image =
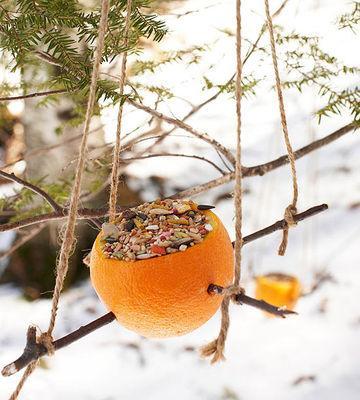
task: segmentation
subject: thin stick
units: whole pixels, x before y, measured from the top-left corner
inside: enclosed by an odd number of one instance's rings
[[[8,101],[24,99],[32,98],[37,97],[52,95],[64,93],[70,93],[65,89],[59,89],[57,90],[52,90],[40,92],[36,92],[25,95],[14,96],[6,97],[0,97],[0,101]]]
[[[30,326],[27,333],[27,342],[22,355],[18,359],[4,367],[2,370],[2,376],[10,376],[19,371],[32,362],[49,353],[46,347],[36,341],[36,327]],[[115,315],[111,312],[110,312],[87,324],[57,340],[53,341],[54,351],[58,350],[80,339],[98,329],[110,323],[115,320]]]
[[[322,147],[331,143],[357,128],[355,123],[351,123],[344,126],[334,132],[303,147],[294,152],[295,159],[299,159],[312,152]],[[233,180],[235,176],[234,172],[231,172],[222,177],[210,181],[206,183],[189,188],[172,195],[171,198],[179,198],[190,197],[229,182]],[[288,155],[284,155],[267,163],[249,167],[243,167],[243,176],[244,178],[256,176],[263,176],[263,175],[289,163]]]
[[[189,125],[182,121],[178,119],[173,118],[163,114],[149,107],[139,103],[127,97],[127,102],[136,108],[142,110],[147,113],[168,123],[186,131],[210,144],[218,150],[222,154],[235,166],[235,159],[233,155],[227,148],[217,141],[211,137],[206,133],[199,132]]]
[[[0,225],[0,232],[18,229],[40,223],[49,221],[60,220],[66,219],[68,215],[68,209],[64,209],[59,212],[52,212],[31,217],[25,218],[23,220],[6,223]],[[88,208],[81,208],[83,209],[78,209],[78,213],[76,218],[80,220],[88,219],[105,217],[109,215],[109,212],[107,208],[92,209]],[[118,206],[117,209],[119,212],[129,207],[122,207]]]
[[[163,152],[165,153],[153,153],[143,156],[136,156],[128,158],[122,159],[122,162],[125,163],[130,162],[134,160],[142,160],[157,157],[180,157],[197,159],[205,162],[211,165],[219,172],[223,175],[227,173],[223,170],[216,164],[210,160],[204,157],[192,154],[192,155],[177,153],[169,153]]]
[[[33,238],[37,235],[43,230],[46,225],[47,224],[39,224],[39,225],[25,233],[7,250],[6,251],[0,252],[0,260],[1,260],[8,257],[15,251],[24,244]]]
[[[10,174],[0,170],[0,176],[1,176],[6,179],[20,184],[25,187],[37,194],[41,196],[54,210],[55,211],[59,212],[63,210],[63,209],[53,198],[40,188],[39,187],[28,182],[18,177],[14,174],[12,173]]]
[[[270,234],[279,230],[283,230],[287,223],[285,219],[282,219],[267,227],[248,235],[243,238],[243,245],[254,241]],[[316,215],[328,209],[328,204],[322,204],[317,206],[312,207],[305,211],[298,214],[294,215],[294,219],[297,223]]]

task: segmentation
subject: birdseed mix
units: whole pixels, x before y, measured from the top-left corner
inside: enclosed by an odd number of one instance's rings
[[[203,241],[204,237],[213,229],[208,218],[203,211],[214,207],[205,205],[198,205],[191,201],[166,199],[143,204],[123,211],[117,218],[114,223],[103,223],[102,228],[102,250],[106,258],[128,261],[142,260],[165,255],[185,250]]]

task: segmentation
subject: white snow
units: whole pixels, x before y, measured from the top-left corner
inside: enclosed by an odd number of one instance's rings
[[[231,325],[226,348],[227,362],[213,366],[199,358],[196,351],[191,351],[215,337],[219,328],[219,314],[198,330],[184,337],[162,340],[146,340],[113,323],[46,359],[46,368],[39,368],[25,385],[21,399],[58,400],[62,399],[93,400],[129,399],[163,400],[167,399],[210,400],[234,399],[249,400],[339,400],[357,400],[360,395],[360,309],[359,305],[360,281],[359,257],[360,207],[352,209],[348,206],[359,201],[360,189],[360,154],[358,133],[352,133],[297,162],[300,187],[299,209],[304,210],[316,204],[329,203],[329,210],[291,229],[287,254],[284,258],[275,255],[282,233],[275,233],[244,247],[243,282],[249,294],[253,293],[252,267],[255,274],[280,271],[298,276],[306,292],[313,281],[315,272],[324,269],[334,277],[335,281],[326,283],[311,295],[301,298],[296,309],[300,315],[284,320],[266,317],[260,312],[245,306],[231,306]],[[171,33],[159,46],[163,49],[185,48],[195,44],[212,43],[211,50],[199,65],[186,66],[182,63],[162,67],[156,85],[168,85],[180,96],[196,104],[210,95],[201,91],[203,84],[199,79],[203,74],[222,84],[234,71],[234,45],[232,39],[219,32],[223,28],[234,28],[234,1],[199,0],[185,3],[184,10],[202,10],[182,18],[167,17]],[[284,153],[275,93],[269,89],[274,83],[270,60],[259,72],[267,79],[258,95],[244,101],[243,147],[245,165],[253,165],[268,161]],[[276,22],[285,26],[288,31],[294,30],[322,36],[322,46],[349,64],[356,64],[355,39],[349,32],[336,30],[334,19],[349,3],[333,0],[292,0]],[[0,289],[0,367],[13,360],[22,352],[27,327],[31,322],[46,330],[50,307],[49,299],[31,303],[24,301],[16,288],[3,285]],[[284,167],[262,177],[247,179],[244,184],[249,193],[244,196],[244,234],[250,233],[281,218],[291,198],[290,168]],[[285,96],[291,138],[296,148],[325,135],[350,121],[348,114],[325,119],[319,126],[312,114],[323,103],[316,95],[316,89],[309,89],[301,93],[286,90]],[[218,172],[197,160],[154,158],[132,164],[128,170],[134,177],[132,185],[142,185],[136,178],[155,174],[170,177],[174,186],[185,186],[204,182],[219,176]],[[63,294],[55,336],[60,336],[106,312],[88,282]],[[235,147],[235,129],[234,102],[226,94],[191,118],[190,123],[200,131],[205,131],[227,146]],[[174,151],[205,155],[223,167],[214,150],[193,138],[187,139],[177,130],[176,137],[165,142],[164,148]],[[263,21],[262,2],[244,2],[243,28],[247,37],[255,39]],[[234,214],[232,200],[223,200],[217,204],[216,212],[225,222],[233,238]],[[190,106],[182,100],[169,100],[160,111],[181,118]],[[127,132],[146,121],[147,115],[127,107],[124,121]],[[0,400],[8,399],[20,376],[16,375],[10,378],[0,377]],[[218,195],[232,190],[232,183],[196,197],[198,201],[210,205]],[[110,110],[103,117],[105,123],[114,127],[115,113]],[[292,385],[300,376],[315,376],[314,380]],[[245,72],[251,71],[255,66],[249,62]],[[273,10],[281,1],[272,1]],[[153,195],[150,191],[144,197],[151,199]],[[151,104],[150,96],[144,103]]]

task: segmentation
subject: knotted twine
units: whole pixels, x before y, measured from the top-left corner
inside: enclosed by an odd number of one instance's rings
[[[116,140],[113,152],[110,192],[109,201],[109,222],[114,222],[116,215],[116,208],[118,193],[120,166],[120,148],[123,107],[125,102],[123,98],[126,75],[127,53],[125,50],[122,57],[119,85],[119,89],[120,101],[117,119]],[[124,40],[124,47],[128,47],[131,15],[132,0],[128,0],[127,4],[125,21]]]
[[[235,198],[234,202],[235,206],[235,229],[236,237],[234,249],[235,253],[235,272],[233,284],[222,291],[224,297],[221,306],[221,325],[219,334],[217,338],[208,344],[201,348],[200,352],[203,357],[213,356],[210,363],[213,363],[224,360],[224,349],[230,322],[229,313],[229,308],[230,300],[236,302],[236,295],[244,292],[240,286],[241,268],[242,232],[242,174],[241,151],[241,110],[242,88],[241,84],[242,72],[241,47],[241,0],[236,0],[236,91],[236,105],[237,125],[236,138],[237,136],[236,151],[235,178],[235,186],[234,190]]]
[[[274,34],[272,19],[269,8],[269,0],[264,0],[266,17],[270,40],[272,59],[275,77],[276,88],[278,100],[281,122],[283,133],[288,155],[291,170],[293,189],[293,196],[292,203],[285,209],[284,218],[287,224],[283,230],[283,237],[277,253],[282,256],[285,254],[288,241],[289,227],[295,226],[297,224],[294,218],[297,212],[298,188],[297,177],[295,163],[295,156],[290,141],[283,97],[281,86],[280,74],[279,74]]]
[[[90,123],[96,98],[97,83],[102,55],[104,45],[104,41],[107,25],[109,9],[109,0],[102,0],[101,7],[101,14],[98,32],[98,40],[94,58],[89,95],[82,138],[79,150],[79,154],[74,181],[71,194],[68,217],[62,242],[56,272],[56,281],[52,301],[51,315],[48,328],[46,332],[41,334],[38,341],[46,347],[50,356],[54,351],[52,334],[55,324],[58,308],[59,299],[63,286],[64,280],[67,274],[69,263],[69,258],[73,249],[75,238],[75,234],[74,236],[80,194],[82,177],[85,166],[88,136]],[[16,400],[25,382],[38,365],[39,359],[28,365],[13,394],[11,395],[10,400]]]

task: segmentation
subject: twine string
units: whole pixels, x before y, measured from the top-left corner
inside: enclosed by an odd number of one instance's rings
[[[284,218],[286,220],[287,224],[283,231],[283,237],[277,253],[282,256],[285,254],[288,242],[289,227],[295,226],[294,216],[297,214],[298,186],[295,162],[295,157],[290,140],[288,129],[284,102],[278,65],[275,43],[275,38],[272,20],[269,7],[269,0],[264,0],[266,17],[270,40],[272,60],[275,77],[275,82],[282,128],[285,143],[288,155],[290,166],[292,179],[293,193],[292,203],[285,209]]]
[[[224,354],[225,345],[230,322],[229,313],[229,308],[230,300],[235,301],[236,295],[244,291],[240,286],[241,271],[242,229],[242,173],[241,150],[241,110],[242,88],[241,84],[242,72],[241,45],[241,0],[236,0],[236,114],[237,118],[236,143],[235,185],[234,191],[235,195],[234,203],[235,205],[235,231],[236,237],[234,249],[235,253],[235,271],[233,284],[222,291],[224,296],[221,306],[221,327],[217,338],[201,348],[200,353],[203,357],[207,357],[212,356],[211,363],[215,363],[225,359]]]
[[[120,157],[121,135],[123,108],[124,103],[123,99],[126,76],[127,55],[127,51],[125,51],[122,57],[120,78],[119,85],[119,92],[121,100],[120,101],[117,119],[116,139],[113,153],[112,162],[111,181],[109,201],[109,221],[111,222],[115,220],[116,214],[116,207],[117,203],[119,182],[120,166]],[[125,21],[124,40],[124,46],[127,47],[129,42],[129,33],[130,29],[132,0],[128,0],[127,4]]]
[[[81,186],[82,177],[86,162],[87,142],[90,124],[96,98],[97,82],[101,61],[108,18],[109,8],[109,0],[102,0],[101,11],[101,15],[98,32],[98,40],[94,59],[88,100],[82,138],[79,150],[79,154],[73,186],[71,194],[68,217],[57,266],[55,287],[53,295],[51,312],[48,330],[40,336],[39,340],[47,349],[49,354],[52,354],[54,350],[52,343],[53,342],[52,335],[56,320],[60,295],[63,287],[64,281],[68,271],[69,261],[75,240],[75,229]],[[36,368],[38,364],[38,359],[30,364],[26,369],[15,390],[9,400],[16,400],[22,389],[26,380]]]

